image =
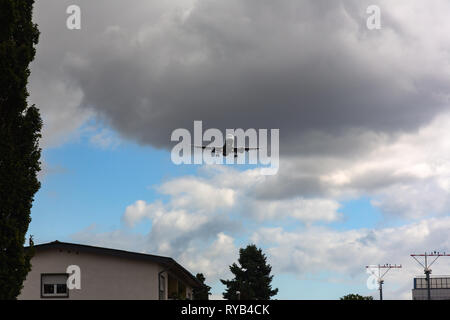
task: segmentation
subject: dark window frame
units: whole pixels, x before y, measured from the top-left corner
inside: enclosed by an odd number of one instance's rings
[[[43,283],[43,278],[46,276],[65,276],[69,277],[69,273],[41,273],[40,278],[40,297],[43,299],[58,299],[62,298],[64,299],[69,298],[69,289],[66,284],[66,291],[67,291],[65,295],[57,293],[57,289],[55,289],[55,291],[52,295],[44,294],[43,289],[44,288]],[[57,287],[57,284],[53,284],[56,285]]]

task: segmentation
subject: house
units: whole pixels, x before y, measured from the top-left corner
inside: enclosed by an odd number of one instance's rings
[[[34,255],[31,261],[32,268],[23,284],[24,286],[18,299],[75,299],[84,300],[97,299],[114,300],[123,299],[150,300],[193,299],[193,288],[201,286],[200,282],[187,270],[171,258],[159,256],[92,246],[55,241],[34,246]]]

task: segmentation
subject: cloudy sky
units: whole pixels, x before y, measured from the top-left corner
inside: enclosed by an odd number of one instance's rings
[[[366,287],[366,264],[403,263],[402,271],[391,271],[386,279],[385,298],[411,299],[412,276],[424,273],[409,254],[433,250],[450,251],[450,35],[450,3],[446,0],[171,0],[134,0],[132,5],[124,0],[68,1],[41,0],[36,2],[35,17],[42,33],[30,81],[30,102],[41,108],[44,124],[42,144],[43,156],[42,187],[35,199],[30,230],[37,242],[61,240],[171,256],[194,273],[204,272],[216,298],[224,291],[218,280],[231,277],[227,267],[237,259],[239,248],[253,242],[264,249],[272,266],[279,299],[335,299],[349,292],[378,295]],[[204,128],[280,129],[280,169],[276,176],[260,176],[258,168],[235,165],[215,166],[173,165],[170,155],[172,131],[180,127],[192,130],[194,120],[202,120]],[[75,4],[81,8],[81,30],[66,29],[67,6]],[[367,29],[368,5],[378,5],[381,10],[381,30]],[[450,259],[442,259],[433,269],[433,274],[450,274]]]

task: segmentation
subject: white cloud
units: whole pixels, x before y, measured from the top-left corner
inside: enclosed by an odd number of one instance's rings
[[[90,143],[95,146],[101,149],[113,149],[117,148],[120,144],[120,140],[116,137],[115,137],[114,133],[107,129],[103,128],[96,130],[96,128],[92,128],[93,132],[89,139]]]
[[[127,207],[123,216],[123,219],[127,225],[133,227],[139,222],[143,219],[146,218],[150,219],[154,216],[158,216],[161,211],[165,209],[161,202],[157,202],[153,204],[147,204],[144,200],[139,200],[132,204]]]
[[[301,154],[290,157],[281,157],[279,175],[254,179],[247,172],[238,174],[231,184],[238,185],[238,181],[244,181],[244,189],[247,196],[267,203],[266,216],[271,212],[269,201],[285,206],[296,203],[296,199],[323,199],[320,201],[338,201],[365,197],[372,198],[375,205],[388,215],[411,219],[423,218],[438,215],[450,214],[450,134],[447,128],[450,127],[450,114],[444,114],[416,132],[399,134],[394,137],[388,137],[382,134],[372,136],[375,143],[370,146],[370,150],[356,155],[342,155],[332,156],[319,154],[315,155]],[[329,213],[324,220],[333,216]]]
[[[190,212],[184,209],[171,208],[158,201],[157,202],[148,204],[144,201],[139,200],[134,204],[127,207],[123,219],[128,225],[132,227],[145,218],[150,220],[152,225],[149,235],[149,240],[155,251],[161,254],[169,255],[184,251],[190,244],[193,241],[210,238],[216,235],[216,230],[227,229],[232,223],[221,215],[214,213],[208,214],[200,212]]]
[[[217,237],[211,245],[201,250],[196,247],[190,247],[183,252],[179,259],[183,263],[192,270],[201,270],[210,282],[214,282],[220,279],[224,279],[231,276],[228,266],[237,260],[238,252],[238,248],[235,246],[233,238],[221,232],[217,234]]]
[[[231,189],[215,185],[211,181],[207,181],[194,177],[181,178],[164,183],[158,190],[163,194],[171,196],[170,206],[174,207],[195,209],[208,212],[215,211],[221,208],[227,208],[232,207],[235,203],[235,191]]]
[[[365,265],[392,263],[390,264],[402,264],[403,268],[397,273],[388,276],[390,298],[411,298],[412,280],[414,276],[424,274],[419,265],[411,258],[410,254],[434,251],[449,252],[450,242],[448,235],[450,228],[450,217],[430,219],[399,227],[379,229],[358,229],[346,231],[337,231],[326,228],[319,228],[315,227],[297,231],[286,231],[281,228],[262,228],[255,232],[252,238],[257,244],[265,246],[270,258],[275,273],[289,273],[304,277],[325,272],[329,274],[328,282],[343,276],[358,279],[361,283],[361,288],[365,289],[366,276]],[[443,258],[433,266],[433,274],[447,274],[450,267],[450,260]]]
[[[345,159],[325,157],[296,157],[284,158],[279,175],[273,177],[257,175],[257,170],[238,171],[227,166],[208,166],[200,169],[200,176],[175,178],[156,189],[171,198],[164,204],[157,202],[149,204],[138,202],[127,209],[124,217],[133,224],[145,217],[153,220],[152,233],[164,235],[172,226],[186,234],[211,226],[218,213],[236,215],[239,219],[278,224],[289,218],[299,221],[308,231],[300,239],[296,234],[282,233],[285,244],[305,241],[318,251],[311,252],[295,251],[287,253],[286,269],[300,263],[305,264],[305,270],[314,269],[323,264],[322,260],[314,264],[321,252],[330,254],[329,261],[333,261],[333,255],[342,252],[344,256],[357,256],[360,261],[376,255],[382,257],[383,251],[377,246],[366,247],[365,242],[382,232],[393,239],[394,228],[367,234],[365,230],[355,230],[345,233],[335,232],[315,227],[315,222],[335,222],[344,216],[339,212],[341,200],[356,199],[365,195],[388,216],[400,216],[406,219],[419,219],[435,216],[444,216],[450,212],[449,188],[450,174],[450,137],[446,128],[450,127],[450,116],[442,116],[415,133],[401,134],[394,138],[381,137],[379,141],[384,141],[368,153],[356,158]],[[408,233],[416,232],[408,242],[420,245],[426,240],[422,235],[427,229],[427,225],[409,226],[401,232]],[[268,229],[265,234],[272,232],[267,238],[278,239],[279,229]],[[174,237],[166,247],[171,249],[180,237]],[[190,221],[196,221],[194,227]],[[284,246],[279,250],[288,250]],[[331,270],[338,271],[334,266]],[[362,242],[356,241],[360,237]]]
[[[416,218],[439,214],[450,214],[450,191],[449,187],[450,175],[450,135],[448,131],[450,124],[450,115],[447,114],[436,119],[430,124],[424,127],[414,134],[405,134],[400,136],[392,142],[381,145],[365,157],[351,162],[346,166],[321,177],[336,194],[341,190],[365,193],[375,198],[374,204],[380,207],[384,212],[405,217]]]
[[[127,250],[135,252],[140,252],[144,253],[147,252],[147,240],[144,235],[134,234],[120,229],[111,231],[102,231],[99,225],[94,224],[69,236],[74,241],[83,244],[89,244],[102,247],[109,248]]]
[[[332,222],[338,220],[341,216],[338,212],[340,205],[337,201],[326,199],[306,199],[298,197],[293,199],[268,201],[260,200],[255,200],[251,206],[251,213],[259,220],[272,220],[281,219],[287,217],[291,217],[305,223],[310,223],[319,221],[328,222]]]
[[[397,227],[370,229],[352,229],[345,231],[334,230],[329,227],[319,226],[315,222],[331,222],[340,218],[338,200],[331,198],[313,198],[261,199],[254,194],[255,187],[266,184],[269,178],[254,175],[254,170],[240,171],[221,166],[202,168],[200,177],[181,177],[165,182],[156,190],[170,197],[164,202],[157,200],[150,203],[140,200],[126,208],[122,219],[132,228],[145,218],[152,222],[149,234],[138,239],[129,236],[123,231],[92,234],[92,241],[103,243],[129,243],[136,241],[147,252],[174,257],[191,271],[205,273],[210,284],[229,276],[228,266],[237,259],[237,248],[234,238],[244,239],[261,245],[267,253],[275,274],[289,273],[305,279],[323,273],[329,275],[328,282],[341,281],[361,285],[361,290],[365,290],[367,276],[364,266],[372,264],[394,263],[403,264],[404,268],[389,279],[386,296],[393,298],[409,298],[413,277],[421,273],[420,269],[410,257],[410,253],[434,250],[449,251],[450,241],[448,234],[450,227],[450,217],[429,218]],[[237,228],[240,222],[270,222],[273,227],[244,229]],[[434,173],[424,178],[422,174],[412,180],[401,180],[403,184],[416,188],[416,182],[434,178]],[[377,195],[391,192],[395,195],[401,183],[397,182],[390,185],[391,191],[383,187],[375,190]],[[427,199],[423,193],[412,196],[408,204],[410,208],[414,202],[425,203]],[[444,261],[437,264],[434,274],[445,273],[450,265]],[[286,218],[297,219],[298,223],[290,226],[289,231],[280,226]],[[216,198],[225,195],[224,199],[218,199],[213,207],[207,200]],[[400,168],[392,158],[392,168]],[[355,182],[354,178],[350,178],[350,186]],[[404,192],[401,196],[406,198],[408,193]],[[82,239],[90,239],[85,233]],[[389,202],[384,198],[383,206]],[[434,206],[430,210],[438,210]]]

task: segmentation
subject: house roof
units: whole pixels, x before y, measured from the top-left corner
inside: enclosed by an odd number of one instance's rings
[[[57,240],[52,242],[42,244],[34,245],[34,249],[38,252],[42,250],[53,249],[71,250],[75,251],[84,252],[95,254],[114,256],[120,258],[137,260],[153,262],[161,265],[168,271],[187,283],[188,284],[193,287],[198,287],[202,285],[202,283],[186,269],[175,261],[173,258],[148,254],[133,252],[122,250],[80,244],[61,242]]]

